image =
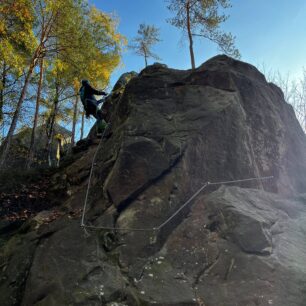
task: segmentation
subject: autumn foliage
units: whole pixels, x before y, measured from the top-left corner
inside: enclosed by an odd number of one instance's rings
[[[0,2],[0,123],[7,132],[2,147],[0,166],[4,166],[11,144],[12,138],[17,129],[23,125],[32,126],[32,140],[29,155],[29,162],[33,157],[33,153],[35,149],[35,131],[38,124],[46,124],[49,140],[45,147],[49,148],[54,136],[53,127],[56,122],[69,121],[73,126],[74,134],[76,125],[81,115],[76,97],[79,85],[80,79],[88,79],[96,86],[103,88],[107,87],[112,73],[121,62],[121,51],[126,42],[124,37],[117,30],[118,21],[116,17],[105,13],[90,5],[84,0],[8,0]],[[29,108],[36,110],[29,114]]]

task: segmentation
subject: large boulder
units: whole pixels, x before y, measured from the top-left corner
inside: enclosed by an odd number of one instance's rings
[[[55,177],[65,178],[67,196],[62,198],[62,213],[52,222],[39,222],[35,218],[26,222],[23,226],[1,236],[1,254],[0,305],[157,305],[161,306],[196,305],[217,306],[252,305],[304,306],[306,299],[306,251],[305,247],[306,231],[306,139],[290,105],[285,102],[281,90],[273,84],[267,83],[264,76],[253,66],[224,56],[216,56],[196,69],[184,71],[172,69],[160,64],[151,65],[129,80],[111,104],[109,135],[98,146],[91,144],[87,150],[77,153],[72,163],[59,171]],[[273,175],[273,179],[238,182],[233,186],[210,185],[192,202],[177,214],[177,210],[207,181],[214,182],[262,177]],[[84,223],[96,228],[81,229],[79,225],[85,198],[87,204]],[[90,170],[93,165],[93,173],[89,186],[89,196],[85,197]],[[174,216],[158,230],[155,229],[171,216]]]

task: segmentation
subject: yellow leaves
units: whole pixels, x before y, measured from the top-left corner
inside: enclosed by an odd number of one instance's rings
[[[54,75],[58,75],[56,74],[64,72],[69,68],[68,64],[59,59],[56,59],[54,62],[53,67],[53,71]]]
[[[6,28],[5,24],[3,20],[0,20],[0,37],[5,35],[6,33]]]
[[[97,80],[99,80],[100,83],[107,84],[109,80],[110,76],[110,70],[105,65],[105,63],[96,63],[92,68],[91,66],[92,72],[93,70],[95,75],[94,75]],[[93,62],[95,62],[94,60]]]
[[[125,46],[126,46],[128,42],[126,37],[118,33],[116,33],[113,35],[113,39],[115,43],[124,45]]]
[[[54,138],[54,139],[59,140],[63,139],[63,135],[62,135],[59,133],[55,135]]]
[[[29,1],[26,1],[20,0],[18,1],[14,1],[13,5],[11,7],[11,13],[15,15],[20,21],[25,22],[33,22],[34,18],[32,14],[31,13],[30,5]]]
[[[68,65],[65,63],[59,60],[56,60],[55,65],[58,71],[62,72],[67,69]]]
[[[24,57],[17,52],[15,52],[15,50],[13,46],[9,40],[5,39],[4,38],[1,42],[0,47],[0,56],[7,65],[10,66],[15,69],[18,75],[22,75],[24,64],[25,66],[25,61]]]
[[[111,74],[116,67],[117,67],[120,62],[120,56],[115,56],[96,54],[96,56],[92,59],[88,61],[85,78],[90,80],[93,85],[98,87],[103,88],[107,86],[109,82]]]
[[[9,65],[16,68],[20,74],[33,58],[41,37],[40,36],[46,29],[42,29],[43,21],[51,23],[51,31],[45,39],[43,53],[37,56],[44,56],[49,61],[46,67],[46,84],[54,84],[55,78],[61,86],[76,90],[80,89],[80,79],[88,79],[94,84],[103,88],[108,84],[111,74],[120,63],[122,46],[127,43],[125,37],[117,31],[118,20],[116,16],[108,14],[88,5],[87,0],[4,0],[5,4],[0,0],[0,58],[5,60]]]
[[[89,79],[93,85],[102,88],[108,85],[111,74],[115,68],[119,65],[121,57],[120,52],[123,45],[127,43],[124,36],[117,32],[117,27],[118,21],[116,17],[103,12],[94,7],[90,7],[89,14],[85,15],[80,13],[81,18],[74,18],[75,23],[73,28],[70,32],[70,37],[74,37],[73,42],[73,49],[70,48],[63,52],[63,58],[69,67],[66,71],[70,71],[65,76],[76,91],[80,86],[79,81],[82,79]],[[77,27],[77,33],[73,33]]]
[[[63,4],[68,0],[62,1],[64,0],[45,0],[46,6],[46,12],[55,12],[60,10],[61,6],[63,6]]]
[[[33,24],[34,20],[33,9],[31,0],[6,0],[5,3],[1,3],[0,8],[0,35],[1,39],[0,54],[0,58],[2,58],[13,68],[17,69],[19,75],[21,73],[26,61],[27,52],[31,51],[35,46],[36,42],[33,30]]]
[[[73,80],[73,86],[75,91],[77,92],[81,85],[80,80],[79,79],[75,77]]]
[[[8,0],[5,4],[1,4],[0,11],[0,15],[5,16],[7,16],[7,19],[23,22],[21,23],[32,23],[34,20],[34,18],[32,10],[32,5],[31,1],[27,0],[19,0],[11,1],[13,0]]]
[[[93,23],[99,23],[104,26],[109,26],[111,22],[111,20],[109,16],[101,11],[99,11],[96,7],[92,6],[90,12],[90,19],[91,19]]]
[[[93,6],[92,6],[90,11],[89,18],[91,25],[93,28],[97,36],[100,36],[101,39],[104,35],[104,39],[109,39],[110,40],[120,49],[121,45],[125,45],[127,42],[126,38],[122,35],[117,32],[117,26],[119,22],[117,16],[113,14],[108,14],[98,10],[98,9]]]

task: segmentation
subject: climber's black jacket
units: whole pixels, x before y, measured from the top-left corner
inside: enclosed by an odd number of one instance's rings
[[[82,80],[82,85],[79,91],[81,100],[83,105],[86,112],[86,116],[88,117],[91,115],[98,119],[102,119],[100,115],[101,115],[99,110],[98,109],[98,105],[103,101],[101,100],[96,101],[95,95],[101,95],[106,96],[107,94],[103,91],[96,90],[96,89],[91,86],[87,80]]]

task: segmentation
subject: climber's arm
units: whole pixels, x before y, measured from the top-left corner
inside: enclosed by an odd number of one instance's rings
[[[91,88],[91,90],[92,94],[102,96],[102,95],[105,96],[107,95],[107,93],[103,91],[99,90],[96,89],[90,86]]]

